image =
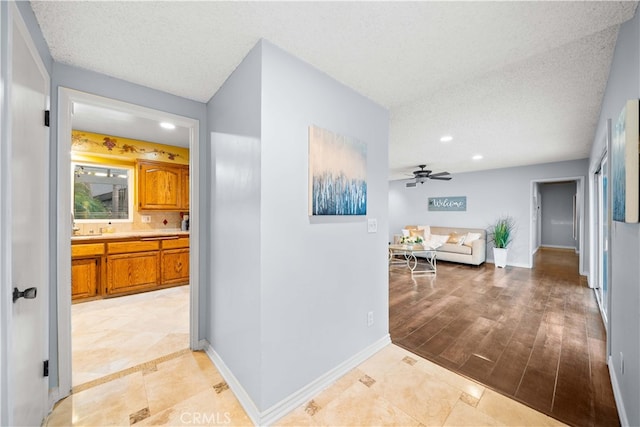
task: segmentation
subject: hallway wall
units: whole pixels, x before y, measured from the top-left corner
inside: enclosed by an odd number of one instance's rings
[[[543,183],[539,186],[541,197],[541,245],[549,247],[568,248],[577,249],[577,240],[573,235],[574,231],[573,202],[577,189],[576,182],[571,182],[567,183]]]
[[[638,281],[640,274],[640,227],[638,223],[630,224],[613,221],[611,229],[611,241],[610,322],[608,338],[610,347],[610,371],[622,423],[634,426],[640,425],[640,347],[640,288]],[[612,62],[609,78],[602,103],[601,112],[591,152],[590,163],[590,170],[594,172],[605,148],[606,119],[616,119],[627,100],[640,98],[640,16],[637,11],[633,19],[621,25]],[[624,372],[622,368],[624,359]]]

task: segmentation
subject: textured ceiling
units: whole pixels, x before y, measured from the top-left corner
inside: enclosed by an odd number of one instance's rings
[[[84,68],[206,103],[257,41],[263,37],[391,110],[390,175],[396,179],[422,162],[432,169],[459,172],[588,157],[620,23],[633,17],[637,2],[80,2],[36,1],[31,4],[55,61]],[[454,140],[445,144],[438,141],[443,134],[451,134]],[[474,154],[484,155],[480,161],[470,159]]]

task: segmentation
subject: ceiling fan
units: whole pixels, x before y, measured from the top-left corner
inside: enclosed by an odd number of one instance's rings
[[[427,179],[442,180],[450,180],[453,178],[445,175],[450,175],[449,172],[444,172],[434,173],[430,170],[426,170],[426,165],[418,165],[420,169],[412,172],[414,176],[415,182],[410,182],[406,183],[406,187],[415,187],[419,183],[423,184]]]

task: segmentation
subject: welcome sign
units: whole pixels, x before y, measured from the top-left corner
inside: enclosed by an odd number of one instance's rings
[[[440,197],[428,198],[428,211],[466,211],[467,205],[466,200],[466,196],[461,196],[459,197]]]

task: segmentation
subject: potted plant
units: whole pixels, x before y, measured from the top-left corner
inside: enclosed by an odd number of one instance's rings
[[[493,245],[494,261],[496,267],[504,268],[507,263],[507,258],[508,244],[512,241],[515,228],[515,220],[510,216],[506,215],[499,218],[488,230],[489,240]]]

